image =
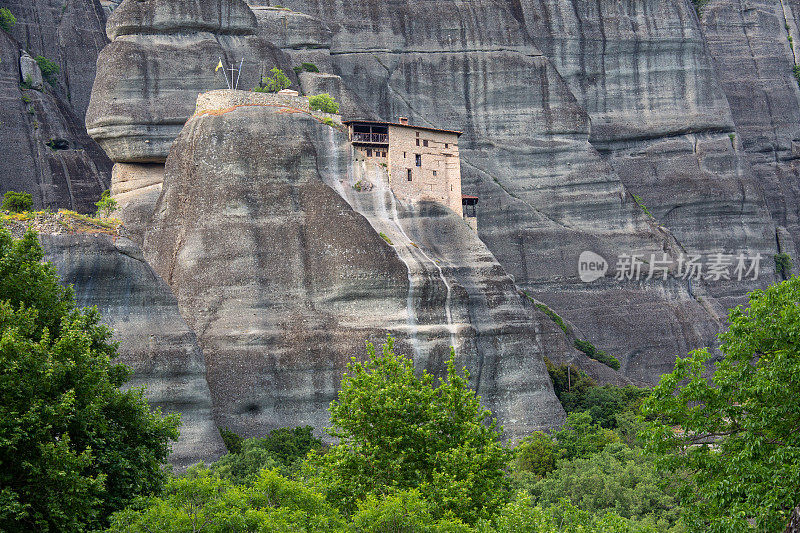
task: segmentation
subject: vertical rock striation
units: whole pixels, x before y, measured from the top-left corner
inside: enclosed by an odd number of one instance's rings
[[[81,121],[67,102],[45,82],[41,90],[27,89],[22,85],[20,59],[24,54],[19,43],[4,31],[0,31],[0,140],[0,151],[3,155],[0,165],[0,194],[10,190],[29,192],[36,208],[66,208],[85,213],[95,211],[94,203],[108,186],[110,175],[111,163],[103,152],[86,133]]]
[[[128,387],[146,387],[145,396],[152,405],[162,408],[164,412],[177,412],[181,414],[180,439],[174,444],[170,460],[176,467],[183,468],[202,460],[214,460],[225,451],[218,431],[212,419],[210,392],[205,379],[205,363],[194,334],[188,327],[179,312],[177,303],[169,288],[145,261],[139,248],[125,239],[114,240],[106,235],[41,235],[46,260],[53,262],[63,283],[73,285],[78,306],[97,306],[105,323],[114,329],[114,339],[120,343],[118,361],[131,367],[134,372]]]
[[[775,224],[792,236],[794,250],[800,245],[800,175],[797,162],[800,137],[800,91],[794,71],[799,59],[797,47],[800,37],[800,3],[795,1],[765,0],[749,2],[734,0],[720,0],[709,4],[704,10],[702,26],[710,54],[714,61],[717,75],[729,102],[737,134],[736,142],[744,151],[762,191]],[[786,242],[779,251],[792,252]]]
[[[415,354],[420,365],[441,375],[450,343],[457,345],[460,361],[471,369],[479,392],[500,417],[511,437],[556,424],[564,417],[542,363],[539,340],[511,280],[458,216],[440,212],[402,214],[403,221],[384,240],[373,218],[365,218],[344,201],[348,157],[333,129],[306,115],[268,107],[251,106],[193,116],[174,145],[167,163],[163,194],[145,241],[146,256],[171,286],[190,325],[197,331],[207,360],[217,422],[252,436],[279,426],[309,423],[320,429],[327,424],[327,409],[349,357],[363,354],[364,340],[379,342],[388,331],[400,337],[403,351]],[[419,234],[420,242],[412,245],[408,236],[425,228],[450,240],[427,244],[430,235]],[[414,265],[407,254],[412,247],[419,256],[425,265]],[[323,182],[338,179],[337,192]]]

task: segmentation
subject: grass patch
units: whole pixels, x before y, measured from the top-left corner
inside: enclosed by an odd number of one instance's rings
[[[388,244],[391,246],[393,246],[393,244],[391,240],[385,233],[381,232],[379,232],[379,236]]]
[[[652,219],[654,219],[653,215],[652,214],[644,203],[641,197],[637,195],[633,194],[632,195],[632,196],[637,205],[641,208],[646,215]]]
[[[577,339],[574,342],[575,348],[581,351],[589,357],[610,367],[615,370],[619,370],[621,365],[618,359],[613,356],[607,354],[603,351],[599,350],[590,342]]]

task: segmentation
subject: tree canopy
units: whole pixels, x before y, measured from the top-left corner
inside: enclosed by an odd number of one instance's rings
[[[673,372],[663,376],[651,396],[643,403],[643,415],[650,420],[643,434],[649,450],[661,455],[660,468],[677,473],[684,479],[680,493],[690,529],[708,531],[740,531],[750,528],[751,520],[761,532],[782,530],[792,510],[800,501],[800,349],[800,276],[787,281],[750,294],[750,308],[737,307],[729,313],[730,328],[720,336],[722,359],[717,362],[709,380],[705,376],[712,355],[705,349],[694,351],[688,357],[677,360]]]
[[[29,232],[21,239],[15,241],[7,231],[0,228],[0,531],[83,531],[101,526],[112,511],[125,507],[135,496],[160,490],[165,478],[162,466],[169,452],[169,441],[177,438],[178,416],[161,417],[160,413],[151,411],[140,390],[119,390],[129,377],[128,368],[112,363],[117,347],[111,339],[111,330],[102,324],[97,309],[76,309],[72,289],[61,286],[52,264],[42,263],[43,253],[35,233]]]
[[[468,523],[489,515],[508,499],[509,483],[503,471],[510,453],[500,442],[500,430],[488,411],[481,406],[480,399],[468,385],[468,373],[458,374],[451,354],[447,376],[436,384],[433,376],[425,372],[418,376],[410,359],[394,353],[394,341],[390,336],[379,355],[369,343],[367,361],[352,360],[342,381],[338,399],[330,404],[332,435],[342,442],[314,461],[313,475],[318,487],[348,515],[355,511],[357,502],[371,495],[379,496],[408,489],[417,489],[424,498],[435,504],[431,512],[435,518],[450,514]]]

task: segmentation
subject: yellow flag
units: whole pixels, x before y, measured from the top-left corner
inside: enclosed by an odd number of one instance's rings
[[[223,64],[221,60],[220,59],[219,63],[216,68],[215,71],[216,72],[221,68],[223,68]]]

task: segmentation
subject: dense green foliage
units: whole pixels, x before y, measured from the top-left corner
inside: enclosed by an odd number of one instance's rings
[[[114,515],[109,533],[181,533],[199,531],[211,533],[234,532],[297,532],[322,533],[344,531],[345,522],[336,510],[323,500],[322,496],[310,490],[301,483],[284,478],[273,470],[263,470],[249,485],[237,485],[204,467],[191,468],[185,477],[170,479],[162,496],[141,500],[135,505]]]
[[[32,195],[28,193],[12,191],[8,191],[4,194],[1,209],[12,212],[22,212],[32,210],[33,205]]]
[[[793,262],[791,256],[785,253],[774,254],[774,258],[776,266],[776,272],[783,277],[784,280],[789,278],[791,276],[791,272],[793,268]]]
[[[607,354],[603,351],[597,349],[592,343],[578,339],[575,339],[574,346],[592,359],[596,360],[618,371],[620,367],[620,362],[613,356]]]
[[[650,397],[643,403],[643,414],[651,418],[643,434],[648,450],[661,456],[658,464],[662,470],[682,480],[680,495],[691,530],[718,532],[747,530],[751,520],[759,531],[781,531],[791,511],[800,501],[800,341],[800,276],[764,290],[751,293],[749,310],[738,306],[729,313],[730,328],[720,336],[723,359],[717,362],[710,381],[704,375],[712,355],[705,349],[692,352],[688,357],[677,360],[672,373],[664,375]]]
[[[126,367],[110,362],[116,354],[116,344],[111,341],[111,331],[102,325],[96,309],[76,309],[71,290],[60,285],[53,266],[42,262],[43,253],[35,233],[29,232],[21,239],[13,240],[8,232],[0,228],[0,531],[81,531],[101,526],[110,513],[124,507],[138,495],[158,491],[165,480],[162,465],[169,451],[169,440],[177,438],[177,416],[162,418],[158,411],[151,411],[140,390],[120,391],[130,373]]]
[[[264,438],[255,438],[243,440],[234,433],[227,431],[226,444],[230,441],[235,451],[228,454],[212,465],[212,468],[222,476],[237,483],[243,483],[253,478],[260,470],[265,469],[277,468],[281,474],[290,477],[299,472],[302,462],[310,451],[318,451],[322,449],[322,442],[312,435],[313,428],[309,426],[292,428],[281,428],[273,431]]]
[[[35,58],[45,81],[52,85],[55,85],[60,68],[59,65],[43,56],[40,55]]]
[[[341,444],[331,447],[326,454],[313,456],[308,471],[314,484],[346,514],[353,514],[358,502],[369,495],[382,496],[398,490],[417,489],[433,505],[432,514],[437,519],[449,513],[468,523],[490,516],[509,496],[509,483],[503,471],[510,454],[500,443],[500,429],[468,385],[469,375],[456,372],[453,355],[448,363],[448,375],[437,384],[427,371],[418,377],[410,360],[393,352],[393,340],[390,336],[379,355],[370,343],[366,362],[351,361],[342,382],[338,398],[330,407],[332,429],[329,434],[341,440]]]
[[[318,67],[313,63],[308,62],[304,62],[299,66],[294,67],[294,71],[298,74],[305,71],[306,72],[319,73],[320,71]]]
[[[7,32],[10,32],[16,24],[17,20],[11,11],[7,8],[3,7],[4,8],[0,8],[0,29],[1,29]]]
[[[339,114],[339,105],[327,92],[322,94],[309,97],[309,101],[310,109],[317,110],[331,114]]]
[[[254,88],[253,91],[257,92],[276,93],[282,90],[287,89],[292,86],[291,82],[281,69],[276,67],[270,70],[271,76],[267,76],[263,77],[259,86]]]

